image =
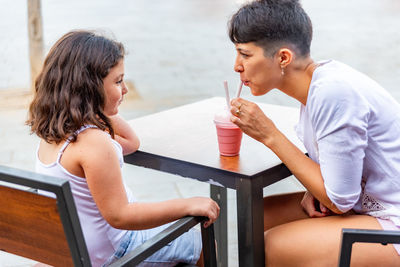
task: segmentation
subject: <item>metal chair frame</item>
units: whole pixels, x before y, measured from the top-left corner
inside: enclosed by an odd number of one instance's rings
[[[390,244],[400,244],[400,231],[376,230],[353,229],[344,228],[342,231],[342,236],[341,249],[339,259],[339,267],[346,267],[350,266],[352,247],[353,243],[359,242],[368,243],[380,243],[384,245]]]

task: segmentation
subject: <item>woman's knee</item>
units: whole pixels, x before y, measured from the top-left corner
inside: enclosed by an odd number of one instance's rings
[[[264,233],[265,265],[266,266],[279,266],[282,258],[285,258],[285,253],[287,252],[287,248],[285,248],[285,245],[281,238],[282,238],[274,229],[270,229]]]

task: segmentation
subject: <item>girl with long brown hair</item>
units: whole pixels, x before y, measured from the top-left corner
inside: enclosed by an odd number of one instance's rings
[[[45,60],[43,68],[36,81],[34,98],[30,106],[27,123],[41,139],[37,152],[36,170],[41,173],[69,179],[86,243],[93,266],[100,266],[109,264],[164,229],[165,224],[188,215],[208,217],[207,226],[215,221],[219,214],[219,206],[211,198],[196,197],[185,199],[176,199],[155,203],[142,203],[135,201],[130,190],[124,184],[121,173],[123,155],[136,151],[139,146],[139,139],[127,123],[118,114],[118,108],[127,92],[124,80],[124,46],[120,43],[90,31],[72,31],[60,38],[51,49]],[[201,238],[198,231],[189,231],[143,262],[142,266],[173,266],[179,262],[196,263],[199,259],[201,251]]]

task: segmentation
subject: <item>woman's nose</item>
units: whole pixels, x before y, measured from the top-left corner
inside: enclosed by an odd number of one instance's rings
[[[234,71],[237,72],[241,72],[243,71],[243,67],[241,63],[239,62],[238,58],[236,58],[234,66]]]

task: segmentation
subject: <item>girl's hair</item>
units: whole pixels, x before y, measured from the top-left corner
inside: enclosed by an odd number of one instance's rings
[[[29,108],[27,123],[31,128],[31,132],[36,134],[47,142],[53,142],[57,144],[72,135],[72,141],[76,141],[75,132],[83,126],[88,124],[95,125],[99,128],[110,132],[111,136],[115,135],[110,121],[104,113],[105,95],[103,80],[109,72],[125,56],[124,48],[122,44],[91,31],[78,30],[69,32],[60,38],[50,50],[46,58],[41,72],[35,82],[35,94]]]
[[[253,42],[264,49],[265,56],[273,56],[282,45],[289,45],[294,46],[295,51],[300,57],[304,57],[310,55],[310,48],[312,37],[312,24],[310,19],[302,7],[298,0],[258,0],[244,5],[233,15],[229,23],[229,36],[232,42],[237,43],[244,43]]]

